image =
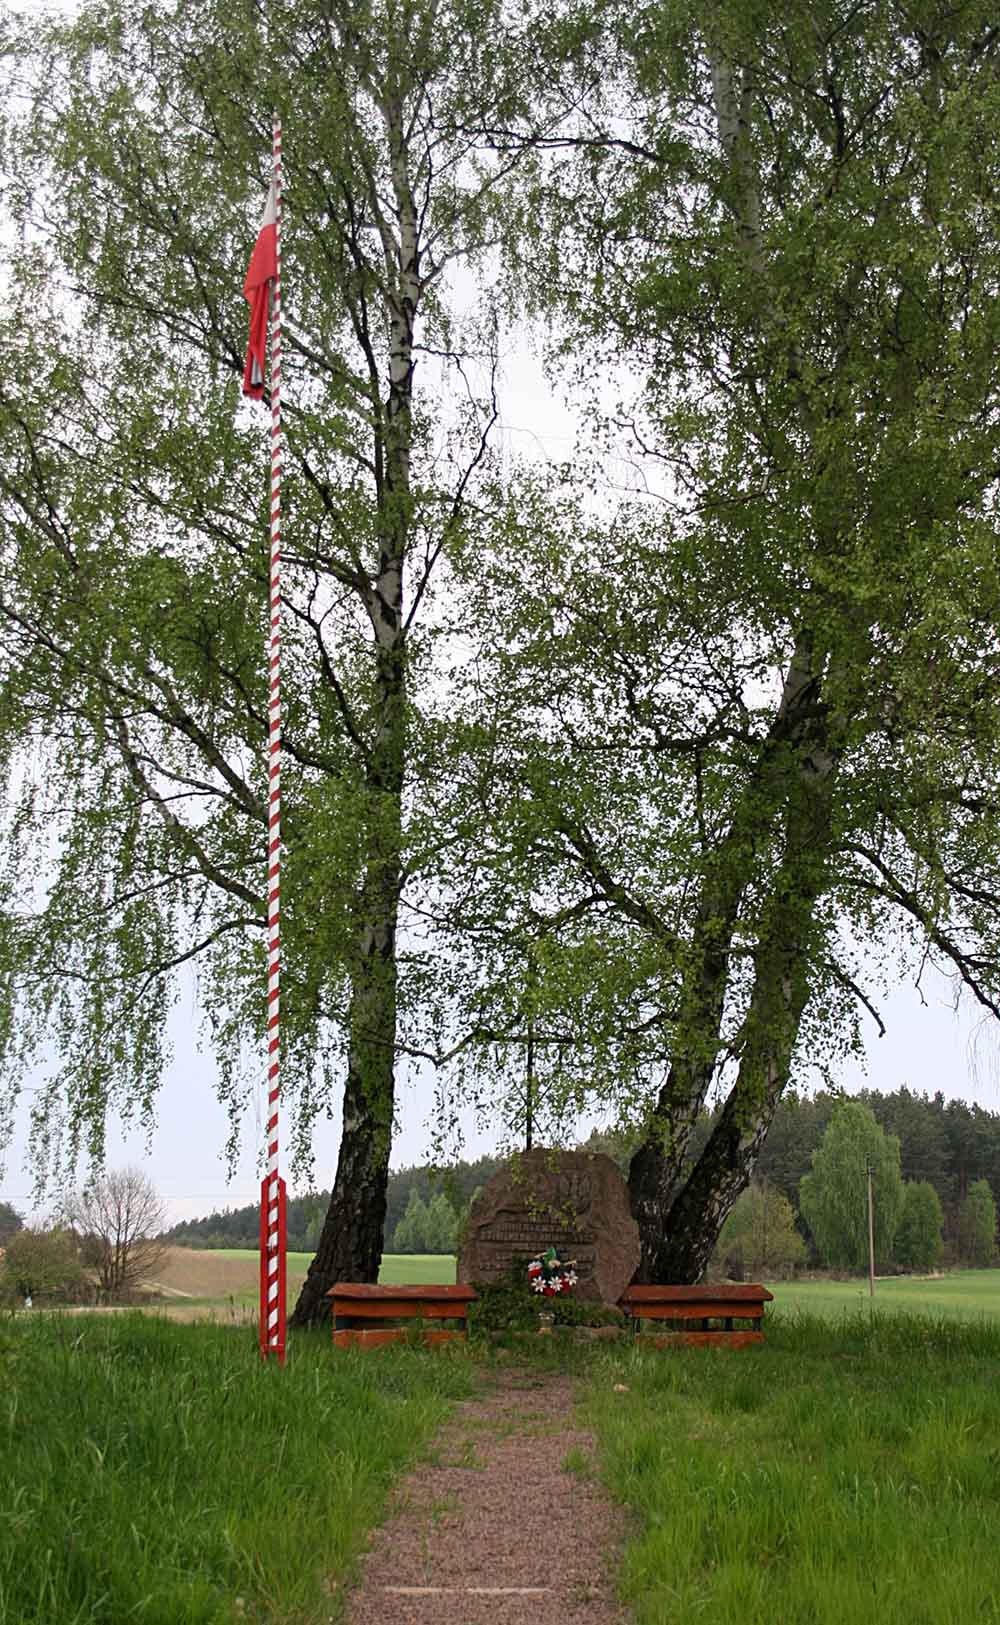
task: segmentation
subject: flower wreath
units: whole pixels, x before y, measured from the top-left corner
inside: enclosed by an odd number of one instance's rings
[[[543,1255],[531,1261],[528,1266],[528,1278],[533,1291],[548,1296],[569,1292],[579,1279],[575,1269],[575,1260],[560,1260],[554,1248],[550,1246]]]

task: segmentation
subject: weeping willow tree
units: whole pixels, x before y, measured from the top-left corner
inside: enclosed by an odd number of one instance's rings
[[[272,105],[282,109],[285,171],[285,538],[283,1030],[286,1102],[295,1099],[298,1155],[307,1157],[310,1121],[343,1089],[343,1136],[329,1213],[296,1316],[315,1319],[332,1280],[377,1278],[398,1064],[441,1004],[446,981],[429,946],[406,920],[441,864],[426,792],[448,768],[447,671],[456,658],[449,606],[436,584],[472,544],[496,411],[497,313],[485,274],[505,181],[531,154],[501,155],[463,130],[523,113],[531,55],[492,6],[383,0],[263,8],[252,0],[86,4],[71,23],[5,23],[8,98],[2,133],[3,202],[10,226],[0,362],[0,747],[7,773],[0,1036],[7,1101],[38,1056],[58,1057],[32,1113],[39,1155],[101,1158],[108,1110],[151,1122],[179,970],[193,963],[233,1123],[262,1071],[266,693],[267,497],[265,424],[239,401],[247,316],[241,285],[267,179]]]

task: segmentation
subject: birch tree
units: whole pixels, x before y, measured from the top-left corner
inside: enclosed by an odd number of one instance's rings
[[[448,761],[437,706],[449,660],[449,615],[433,584],[468,543],[495,416],[496,310],[476,280],[497,235],[496,204],[507,176],[527,155],[497,156],[461,129],[520,109],[531,56],[505,35],[496,7],[404,0],[264,7],[251,0],[134,6],[97,0],[68,24],[6,25],[9,96],[3,131],[4,202],[14,230],[0,352],[0,683],[0,738],[14,789],[6,831],[2,1040],[10,1079],[53,1043],[63,1059],[34,1105],[36,1151],[101,1154],[108,1108],[151,1122],[178,968],[193,962],[234,1123],[255,1080],[263,1015],[266,447],[264,425],[238,405],[246,316],[241,284],[267,181],[272,105],[283,109],[285,178],[286,630],[282,1031],[287,1098],[296,1097],[299,1153],[307,1154],[309,1123],[342,1087],[343,1135],[330,1208],[296,1318],[317,1318],[332,1280],[378,1278],[398,1058],[419,1043],[421,1013],[443,995],[444,980],[414,934],[400,960],[401,909],[431,881],[438,846],[424,814],[425,788]]]
[[[644,1124],[629,1180],[647,1280],[696,1281],[754,1165],[786,1082],[859,1041],[858,1015],[878,1016],[879,985],[937,964],[993,1020],[1000,1014],[997,483],[999,469],[998,31],[986,5],[793,5],[772,13],[738,5],[564,8],[551,31],[582,87],[577,123],[552,139],[545,251],[520,267],[530,299],[564,327],[552,361],[576,395],[599,406],[612,367],[619,404],[605,407],[605,519],[563,489],[577,521],[540,518],[521,534],[516,575],[497,569],[480,591],[494,655],[475,674],[481,724],[495,765],[476,793],[492,808],[497,868],[544,902],[551,957],[580,968],[549,979],[554,1009],[578,1010],[594,963],[608,992],[599,1021],[623,1114]],[[708,1142],[691,1161],[692,1132],[705,1102],[721,1103]],[[627,458],[632,492],[608,501]],[[522,137],[515,125],[492,134],[512,151]]]

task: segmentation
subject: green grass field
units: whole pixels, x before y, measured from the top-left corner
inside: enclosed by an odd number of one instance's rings
[[[876,1281],[875,1308],[886,1311],[963,1317],[1000,1316],[1000,1269],[958,1271],[934,1278],[896,1277]],[[868,1313],[870,1303],[867,1279],[842,1281],[801,1281],[770,1283],[775,1301],[769,1313],[802,1312],[834,1318],[861,1309]],[[442,1255],[383,1255],[379,1280],[388,1284],[454,1283],[456,1272],[456,1258]],[[311,1254],[294,1252],[288,1254],[290,1294],[305,1275]],[[215,1257],[241,1259],[256,1264],[257,1252],[249,1249],[221,1249],[196,1255],[200,1259]],[[236,1301],[248,1304],[256,1300],[256,1287],[235,1294]],[[207,1300],[222,1307],[229,1299],[214,1295]]]
[[[772,1317],[765,1346],[747,1351],[663,1351],[529,1338],[520,1356],[553,1371],[565,1362],[580,1380],[586,1417],[597,1435],[598,1461],[566,1460],[567,1471],[596,1471],[634,1515],[620,1576],[638,1625],[698,1625],[706,1618],[772,1625],[966,1625],[969,1620],[1000,1622],[1000,1568],[995,1553],[1000,1500],[1000,1323],[981,1312],[1000,1272],[981,1272],[979,1279],[951,1277],[960,1305],[934,1317],[884,1311],[845,1313],[843,1296],[815,1316],[787,1303]],[[251,1330],[177,1323],[140,1313],[93,1317],[38,1313],[15,1315],[0,1330],[0,1625],[236,1625],[237,1620],[306,1625],[339,1620],[352,1566],[396,1476],[419,1455],[454,1399],[472,1392],[478,1371],[499,1356],[489,1347],[332,1354],[326,1335],[297,1334],[285,1370],[261,1364]]]
[[[256,1283],[257,1251],[249,1249],[198,1250],[195,1256],[197,1264],[202,1266],[213,1258],[240,1260],[252,1266],[247,1272],[245,1284],[237,1288],[223,1291],[206,1288],[203,1280],[191,1293],[192,1300],[203,1307],[224,1310],[229,1306],[245,1309],[257,1303],[258,1287]],[[379,1277],[380,1282],[388,1284],[453,1284],[456,1276],[456,1258],[448,1255],[383,1255]],[[293,1304],[313,1256],[304,1252],[288,1252],[287,1259],[289,1305]]]
[[[457,1260],[452,1255],[383,1255],[379,1279],[384,1284],[454,1284]],[[290,1273],[305,1276],[312,1254],[301,1252],[288,1252],[287,1267]],[[219,1256],[257,1260],[258,1251],[250,1249],[215,1249]]]
[[[895,1277],[876,1281],[874,1304],[878,1311],[967,1317],[1000,1316],[1000,1270],[967,1270],[930,1278]],[[870,1310],[871,1303],[867,1279],[846,1281],[807,1281],[770,1284],[775,1300],[772,1310],[797,1311],[826,1316]]]

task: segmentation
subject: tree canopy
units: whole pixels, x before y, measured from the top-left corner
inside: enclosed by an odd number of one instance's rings
[[[750,7],[732,0],[647,6],[339,0],[273,11],[215,0],[91,1],[71,24],[7,24],[10,94],[0,133],[10,239],[0,364],[0,756],[14,786],[4,831],[0,1040],[10,1080],[49,1042],[63,1062],[35,1102],[40,1150],[57,1123],[99,1158],[107,1110],[151,1117],[178,967],[194,960],[226,1095],[238,1115],[262,1038],[266,529],[262,426],[236,407],[245,317],[239,290],[265,174],[270,103],[283,101],[288,197],[287,879],[283,900],[285,1069],[305,1154],[311,1117],[342,1084],[344,1136],[329,1210],[300,1311],[312,1319],[335,1275],[373,1279],[382,1245],[397,1066],[418,1055],[439,1068],[441,1100],[546,1101],[555,1121],[598,1092],[642,1128],[629,1173],[646,1278],[696,1280],[760,1154],[789,1078],[835,1065],[887,978],[934,961],[994,1018],[1000,1013],[998,430],[997,30],[986,2]],[[536,320],[580,423],[581,450],[560,467],[525,472],[494,450],[499,361],[513,318]],[[34,844],[51,862],[28,899],[13,884]]]
[[[959,1215],[959,1233],[964,1252],[971,1262],[980,1267],[985,1267],[993,1262],[997,1247],[997,1207],[990,1185],[984,1178],[972,1183]]]
[[[868,1183],[870,1169],[873,1189],[873,1226],[876,1268],[889,1263],[904,1204],[904,1188],[900,1170],[899,1142],[880,1128],[871,1109],[860,1102],[843,1100],[836,1105],[820,1145],[812,1156],[812,1170],[800,1182],[800,1209],[814,1237],[823,1263],[860,1270],[868,1263],[869,1250]]]
[[[618,448],[629,448],[645,490],[603,519],[572,489],[551,516],[525,512],[515,563],[486,561],[480,659],[469,683],[499,763],[485,789],[496,849],[518,842],[506,889],[553,900],[537,927],[545,976],[536,997],[573,1011],[569,1023],[618,1047],[617,1086],[646,1129],[631,1166],[632,1205],[644,1229],[644,1271],[664,1279],[695,1279],[759,1153],[782,1092],[795,1068],[833,1064],[866,1006],[877,1017],[879,980],[936,961],[995,1018],[998,1012],[997,684],[998,242],[994,218],[997,36],[986,6],[782,7],[594,8],[571,39],[584,110],[544,193],[550,253],[520,264],[537,300],[566,323],[559,353],[572,387]],[[622,362],[637,381],[601,411],[601,366]],[[701,1107],[718,1095],[724,1104],[696,1163],[686,1160]]]
[[[943,1213],[940,1201],[933,1185],[926,1181],[905,1183],[902,1210],[893,1250],[896,1261],[905,1267],[916,1269],[932,1269],[940,1259],[943,1245],[942,1240]]]
[[[0,391],[4,584],[0,607],[0,750],[17,765],[6,833],[11,878],[43,831],[51,866],[32,898],[5,893],[4,1041],[13,1079],[48,1042],[63,1060],[34,1106],[39,1149],[53,1151],[54,1124],[65,1126],[69,1152],[102,1157],[107,1109],[151,1119],[178,967],[195,960],[224,1094],[237,1118],[254,1077],[262,1032],[266,531],[265,426],[237,407],[246,317],[240,286],[270,154],[269,107],[285,100],[286,446],[282,1079],[300,1156],[308,1160],[309,1124],[346,1068],[340,1165],[309,1303],[322,1308],[323,1274],[371,1276],[381,1247],[397,1059],[428,1040],[447,986],[419,906],[440,867],[441,840],[426,792],[447,768],[447,674],[460,630],[434,584],[468,544],[497,412],[495,312],[475,294],[475,278],[497,234],[496,199],[507,171],[522,164],[463,134],[474,113],[506,121],[525,98],[497,7],[306,4],[265,16],[252,5],[94,2],[69,23],[8,24],[17,80],[3,131],[6,209],[14,226]],[[460,265],[468,275],[461,302],[448,281]]]

